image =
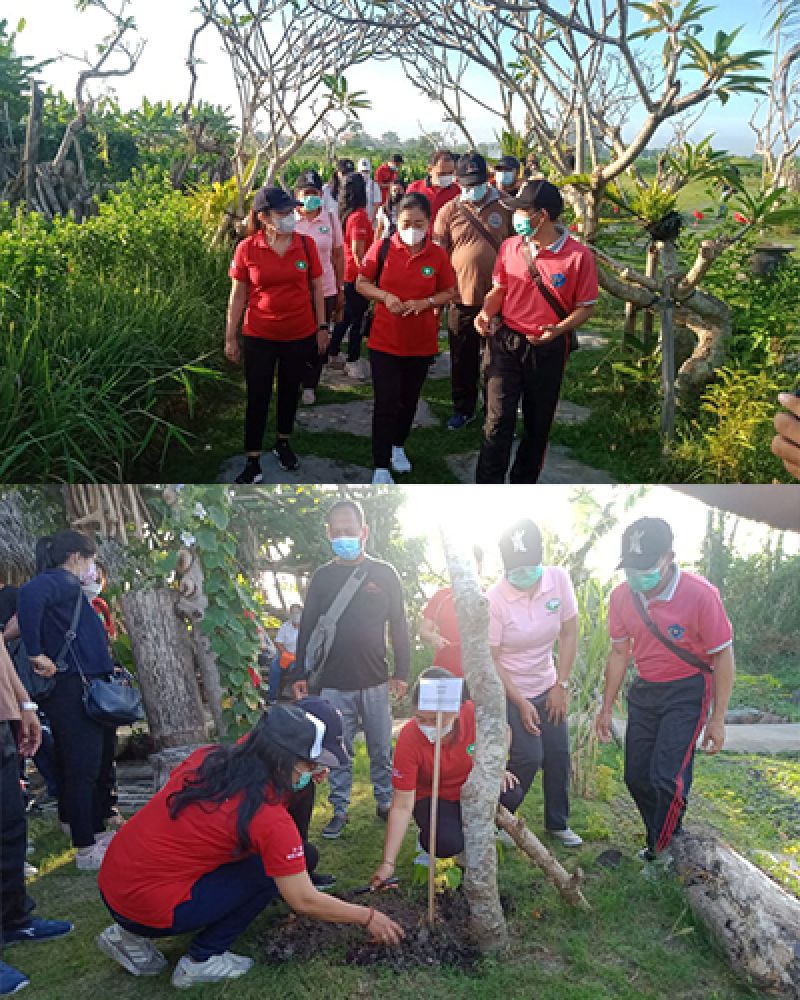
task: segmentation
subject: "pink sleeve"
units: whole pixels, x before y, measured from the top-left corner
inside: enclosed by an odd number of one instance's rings
[[[579,610],[577,600],[571,579],[567,571],[562,569],[560,573],[560,588],[561,602],[560,615],[562,623],[571,619],[577,616]]]
[[[612,641],[622,641],[630,637],[629,631],[624,622],[621,605],[623,596],[622,589],[625,585],[621,584],[615,588],[610,597],[608,613],[608,629],[609,635]]]
[[[699,608],[699,630],[704,650],[708,653],[717,652],[732,642],[733,632],[731,623],[727,616],[717,587],[709,586]]]
[[[500,608],[500,600],[490,592],[487,596],[489,604],[489,626],[488,630],[489,646],[498,647],[501,645],[503,636],[503,623]]]
[[[599,292],[596,265],[594,255],[590,252],[583,254],[579,266],[574,300],[576,304],[591,304],[598,300]]]
[[[494,286],[507,287],[506,254],[507,242],[504,242],[501,246],[496,259],[492,277],[492,282]]]
[[[249,278],[249,274],[246,259],[247,241],[241,241],[235,249],[233,259],[229,271],[229,275],[233,280],[241,282],[247,282]]]

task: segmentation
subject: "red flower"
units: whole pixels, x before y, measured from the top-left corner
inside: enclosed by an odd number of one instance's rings
[[[619,206],[615,205],[612,207],[613,214],[618,215],[620,210]]]
[[[736,222],[742,225],[749,225],[749,220],[739,212],[734,212],[734,218]]]
[[[260,675],[253,666],[248,666],[248,672],[251,679],[252,683],[255,688],[260,688],[262,683]]]
[[[569,226],[569,231],[572,232],[578,232],[579,228],[577,224],[575,223],[574,223]]]
[[[703,219],[704,217],[704,213],[699,210],[695,210],[693,213],[695,219],[699,221]]]
[[[244,609],[243,613],[243,617],[248,620],[254,620],[255,616],[253,612],[248,609]]]

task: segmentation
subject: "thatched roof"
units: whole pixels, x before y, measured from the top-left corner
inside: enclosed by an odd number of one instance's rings
[[[687,485],[683,484],[670,487],[707,504],[768,525],[776,529],[800,532],[800,485]]]

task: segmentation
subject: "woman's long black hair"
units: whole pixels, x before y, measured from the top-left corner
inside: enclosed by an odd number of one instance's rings
[[[241,743],[219,745],[210,751],[196,770],[184,779],[183,788],[168,795],[167,804],[170,817],[174,820],[185,807],[196,803],[211,810],[223,802],[238,795],[242,795],[237,814],[237,836],[243,853],[251,849],[249,834],[250,823],[260,807],[265,804],[277,804],[292,788],[294,767],[298,759],[296,755],[276,745],[265,733],[265,714]]]
[[[36,572],[41,573],[47,570],[63,566],[72,554],[78,554],[86,558],[94,555],[96,551],[95,547],[88,537],[80,532],[72,530],[66,530],[50,536],[43,536],[37,540],[35,550]]]
[[[336,168],[331,183],[331,196],[338,202],[342,180],[346,176],[354,172],[354,165],[352,161],[346,158],[337,160]]]
[[[339,195],[339,211],[341,222],[344,224],[351,213],[359,209],[365,209],[367,204],[365,179],[360,173],[349,174],[345,179]]]

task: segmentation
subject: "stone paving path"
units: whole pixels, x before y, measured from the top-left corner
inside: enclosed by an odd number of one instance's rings
[[[732,752],[762,754],[769,755],[779,753],[800,753],[800,724],[759,724],[745,725],[726,725],[726,731],[724,750]],[[614,718],[613,729],[618,739],[624,739],[626,720]]]
[[[538,484],[562,484],[585,483],[614,484],[615,480],[606,473],[587,466],[570,457],[568,450],[560,446],[554,445],[548,448],[543,470]],[[445,459],[452,472],[463,483],[474,483],[478,452],[449,456]]]

